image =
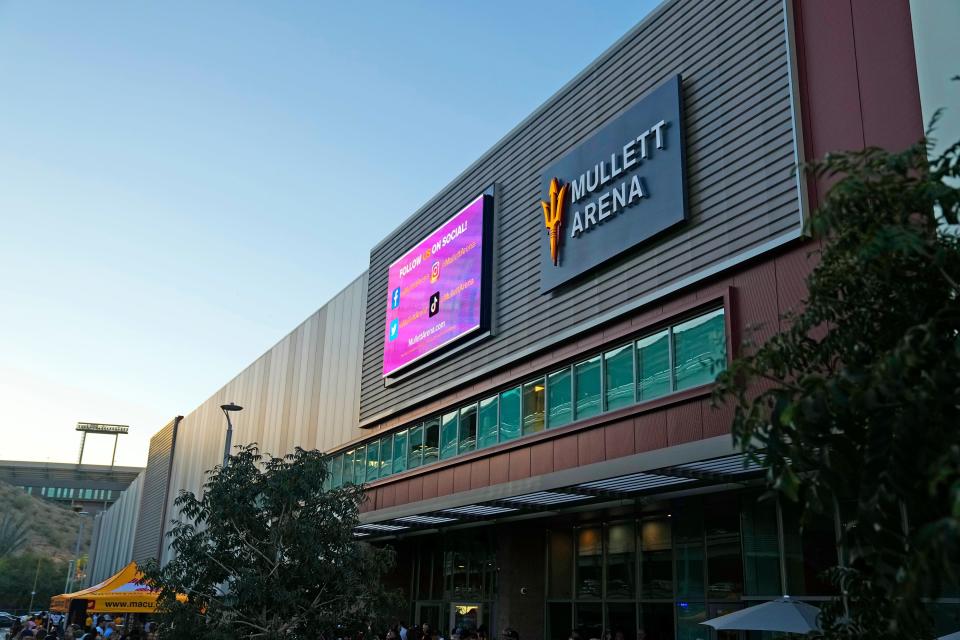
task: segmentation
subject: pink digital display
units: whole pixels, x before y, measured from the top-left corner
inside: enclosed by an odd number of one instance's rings
[[[486,212],[489,196],[480,196],[389,266],[384,339],[383,375],[388,376],[466,335],[481,329],[485,323],[485,264]]]

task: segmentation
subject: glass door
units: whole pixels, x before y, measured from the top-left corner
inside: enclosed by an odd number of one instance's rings
[[[482,605],[478,603],[452,603],[450,606],[450,626],[451,634],[461,635],[465,631],[471,630],[476,631],[481,624],[482,616]]]

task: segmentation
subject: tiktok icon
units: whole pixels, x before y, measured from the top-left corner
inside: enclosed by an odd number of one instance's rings
[[[429,317],[432,317],[438,313],[440,309],[440,292],[438,291],[431,295],[429,303]]]

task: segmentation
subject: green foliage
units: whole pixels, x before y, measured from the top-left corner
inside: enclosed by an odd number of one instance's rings
[[[224,639],[247,638],[292,640],[318,637],[318,632],[341,625],[358,630],[386,613],[395,604],[396,596],[383,589],[383,575],[393,565],[393,552],[358,541],[353,535],[363,494],[361,488],[352,486],[325,491],[326,459],[320,452],[299,449],[281,459],[260,454],[255,445],[240,447],[227,466],[213,469],[200,497],[185,491],[175,501],[181,515],[170,531],[175,558],[162,568],[154,564],[144,568],[145,577],[161,588],[162,625],[182,638]],[[188,603],[176,602],[175,593],[188,594]]]
[[[31,553],[0,558],[0,610],[26,610],[30,603],[35,575],[37,579],[37,591],[32,603],[35,609],[45,609],[49,606],[50,598],[63,592],[68,565],[68,563]]]
[[[958,223],[960,192],[955,186],[960,172],[960,143],[929,162],[924,144],[894,155],[877,149],[831,156],[811,168],[816,176],[836,181],[812,221],[813,234],[824,242],[819,263],[809,279],[808,301],[802,313],[789,317],[790,328],[738,360],[721,378],[717,397],[735,401],[734,438],[747,453],[765,450],[769,485],[790,500],[798,502],[806,515],[841,513],[843,558],[830,577],[845,595],[824,608],[825,638],[933,638],[933,627],[924,605],[926,599],[955,594],[960,578],[960,284],[960,240],[943,225]]]
[[[27,540],[27,527],[25,518],[11,513],[6,513],[0,520],[0,558],[13,554],[21,548]]]

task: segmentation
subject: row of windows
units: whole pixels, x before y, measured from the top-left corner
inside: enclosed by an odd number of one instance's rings
[[[24,486],[23,488],[28,494],[37,495],[52,499],[70,499],[93,500],[111,500],[121,492],[104,489],[88,489],[57,487],[40,487]]]
[[[332,459],[330,485],[337,486],[349,483],[361,484],[552,428],[712,382],[725,367],[727,357],[724,309],[718,309],[616,347],[494,395],[443,414],[336,456]]]
[[[774,500],[759,500],[756,492],[687,498],[660,505],[662,509],[635,519],[556,529],[547,532],[547,615],[549,640],[565,640],[573,627],[585,638],[600,637],[604,628],[628,640],[704,637],[702,621],[746,606],[751,599],[769,599],[782,595],[784,587],[791,596],[829,596],[836,592],[823,578],[823,571],[836,563],[835,524],[832,518],[813,518],[801,528],[799,512],[789,504],[778,506]],[[778,521],[783,523],[781,535]]]

